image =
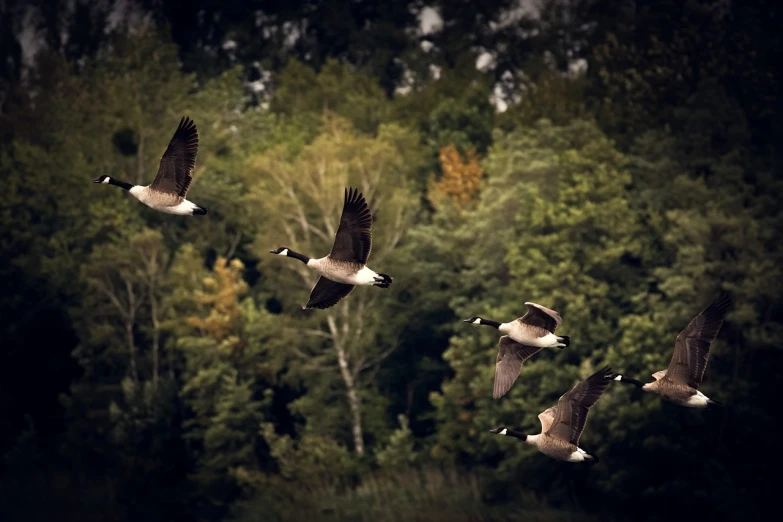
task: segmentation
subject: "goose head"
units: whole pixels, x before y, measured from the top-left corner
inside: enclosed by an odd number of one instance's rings
[[[482,324],[483,318],[476,316],[471,317],[471,318],[463,320],[463,322],[467,323],[476,324]]]
[[[290,249],[287,247],[279,247],[279,248],[272,250],[270,250],[270,253],[278,255],[287,256],[289,252]]]
[[[111,179],[110,176],[106,175],[102,175],[92,180],[93,183],[109,184]]]
[[[502,426],[497,428],[489,430],[490,433],[501,435],[506,435],[508,431],[505,427]]]

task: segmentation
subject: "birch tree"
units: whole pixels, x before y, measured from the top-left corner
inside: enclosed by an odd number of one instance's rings
[[[340,218],[345,186],[357,187],[369,203],[374,219],[372,252],[368,264],[378,271],[386,270],[410,222],[414,208],[407,183],[416,167],[416,137],[396,126],[382,127],[375,138],[358,135],[342,120],[327,117],[322,134],[293,158],[287,148],[277,148],[253,160],[252,170],[255,180],[251,203],[257,205],[266,226],[256,239],[256,249],[267,269],[277,273],[269,279],[269,285],[293,316],[293,325],[286,331],[293,336],[289,349],[302,363],[305,373],[328,373],[339,375],[350,412],[350,431],[355,453],[362,454],[365,450],[362,403],[362,395],[372,373],[395,348],[395,343],[378,342],[379,329],[383,328],[384,319],[373,311],[385,300],[394,299],[394,290],[388,292],[373,288],[358,288],[336,306],[322,311],[301,311],[318,276],[302,263],[270,257],[269,249],[283,245],[316,258],[324,256],[330,251]]]

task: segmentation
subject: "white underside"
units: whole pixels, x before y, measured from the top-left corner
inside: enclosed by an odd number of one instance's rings
[[[549,347],[556,347],[565,346],[565,344],[558,341],[556,335],[550,332],[546,335],[541,337],[537,337],[530,335],[529,331],[525,329],[515,321],[508,323],[502,323],[498,330],[506,334],[514,340],[525,345],[544,348]]]
[[[689,399],[682,404],[687,407],[700,408],[707,407],[710,399],[700,391],[697,391],[697,393],[689,398]]]
[[[180,215],[193,215],[193,211],[199,207],[193,203],[188,200],[183,200],[181,203],[173,207],[163,207],[146,204],[150,207],[165,213]]]
[[[137,185],[128,190],[128,191],[142,203],[156,210],[166,213],[178,215],[193,215],[193,211],[200,207],[186,199],[174,206],[164,206],[156,203],[153,197],[151,197],[146,187]]]
[[[585,460],[587,452],[581,449],[582,448],[577,448],[577,451],[575,451],[567,458],[567,462],[581,462]]]
[[[378,274],[366,266],[355,272],[349,274],[348,270],[340,270],[340,265],[335,265],[335,262],[327,262],[325,257],[318,259],[310,259],[306,265],[321,275],[333,281],[347,284],[358,285],[372,285],[377,283],[376,278],[380,277]]]

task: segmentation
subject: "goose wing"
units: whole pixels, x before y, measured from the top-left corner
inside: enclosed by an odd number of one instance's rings
[[[344,205],[339,226],[336,235],[334,244],[329,256],[333,259],[341,261],[348,261],[366,264],[372,247],[371,227],[372,223],[372,216],[368,206],[362,194],[356,189],[345,189]]]
[[[547,432],[550,428],[557,414],[557,406],[553,406],[538,415],[542,428],[541,433]]]
[[[499,398],[506,394],[520,374],[521,366],[523,362],[541,350],[541,347],[528,346],[517,342],[506,336],[502,336],[499,341],[498,345],[499,349],[496,361],[496,367],[493,391],[493,398]]]
[[[160,161],[157,174],[150,186],[151,189],[162,192],[172,193],[184,198],[192,181],[192,172],[194,168],[198,150],[199,138],[195,123],[187,117],[183,117]]]
[[[578,384],[560,398],[556,407],[555,415],[550,427],[546,433],[550,436],[577,445],[585,426],[589,410],[598,400],[609,384],[613,375],[609,367],[605,367]]]
[[[354,285],[339,283],[321,276],[316,283],[311,292],[308,303],[302,308],[307,309],[325,309],[335,305],[346,296],[354,289]]]
[[[698,389],[702,381],[708,360],[711,343],[716,337],[730,306],[731,302],[729,294],[722,292],[709,306],[693,319],[689,324],[676,338],[674,352],[669,366],[666,372],[666,376],[675,381]]]
[[[542,328],[554,333],[557,327],[562,323],[562,319],[559,313],[553,310],[532,302],[525,302],[528,309],[524,316],[516,319],[522,323]]]

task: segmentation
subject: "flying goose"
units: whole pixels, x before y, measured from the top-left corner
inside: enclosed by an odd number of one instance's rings
[[[655,381],[646,383],[614,373],[613,380],[634,385],[645,391],[654,393],[667,400],[686,407],[701,408],[721,405],[720,403],[709,398],[698,389],[703,379],[709,356],[711,342],[716,338],[731,304],[731,297],[723,291],[709,306],[693,319],[689,324],[676,338],[674,352],[668,369],[656,372],[652,375]]]
[[[147,186],[134,185],[114,179],[107,175],[102,175],[92,181],[95,183],[108,184],[120,187],[128,191],[141,202],[154,209],[166,213],[180,215],[207,215],[207,209],[196,205],[185,198],[192,180],[192,175],[198,150],[198,133],[194,122],[187,117],[183,117],[160,161],[157,175],[151,184]]]
[[[595,463],[599,461],[597,456],[589,454],[578,446],[581,435],[584,429],[590,407],[594,405],[605,390],[614,375],[609,367],[605,367],[578,384],[560,398],[556,406],[551,407],[538,415],[542,428],[541,434],[529,435],[502,427],[490,430],[491,433],[516,437],[529,444],[536,446],[540,452],[554,459],[569,462],[581,462],[585,461]]]
[[[340,222],[330,254],[323,258],[313,259],[294,251],[287,247],[279,247],[269,253],[296,258],[321,275],[313,288],[308,302],[302,309],[326,309],[336,304],[353,290],[356,285],[371,285],[386,289],[390,286],[393,280],[391,276],[377,273],[366,266],[372,244],[371,228],[372,224],[372,215],[362,194],[356,189],[345,189],[344,204]]]
[[[564,348],[570,344],[570,337],[560,337],[553,334],[555,330],[562,320],[559,314],[555,311],[532,302],[525,302],[528,310],[524,316],[512,322],[503,324],[475,316],[463,321],[467,323],[491,326],[507,334],[499,338],[493,392],[493,398],[499,398],[506,394],[520,374],[522,363],[546,347],[557,347]]]
[[[501,323],[476,316],[464,320],[463,322],[494,327],[514,340],[525,345],[543,348],[550,347],[564,348],[570,345],[570,338],[565,336],[561,337],[554,334],[555,330],[563,322],[558,312],[532,302],[524,302],[528,309],[525,315],[511,322]]]

